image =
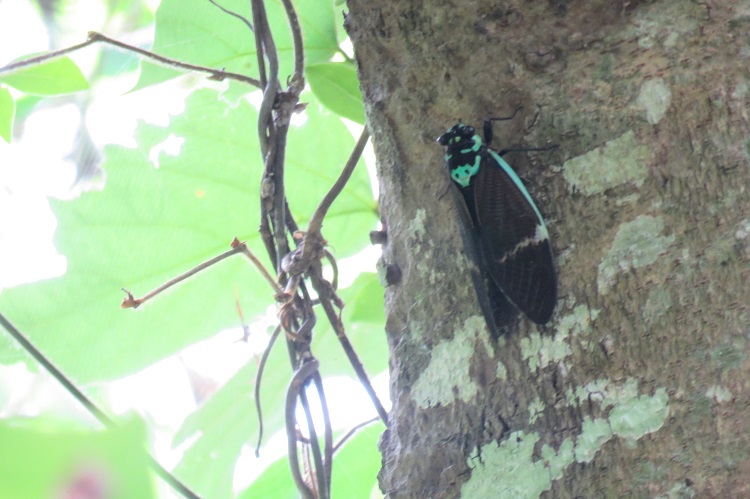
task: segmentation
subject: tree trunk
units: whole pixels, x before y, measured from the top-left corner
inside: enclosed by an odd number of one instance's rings
[[[388,232],[382,262],[390,277],[386,291],[387,332],[391,350],[392,418],[380,445],[384,458],[379,483],[389,497],[539,497],[749,496],[750,462],[750,363],[747,358],[750,317],[750,125],[748,117],[750,89],[750,2],[598,1],[581,2],[349,0],[347,27],[354,44],[365,102],[378,160],[381,216]],[[438,136],[459,120],[477,127],[486,117],[509,116],[522,105],[515,119],[495,126],[496,148],[560,145],[547,153],[510,153],[505,157],[525,181],[547,221],[559,275],[559,298],[553,320],[542,329],[521,318],[515,330],[494,340],[485,322],[471,278],[472,263],[466,258]]]

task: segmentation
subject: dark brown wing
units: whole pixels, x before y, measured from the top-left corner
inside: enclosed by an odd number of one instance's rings
[[[483,160],[480,170],[472,183],[476,228],[483,257],[492,279],[510,301],[535,323],[544,324],[549,321],[555,306],[557,295],[557,285],[552,252],[545,224],[519,178],[506,162],[494,152]]]

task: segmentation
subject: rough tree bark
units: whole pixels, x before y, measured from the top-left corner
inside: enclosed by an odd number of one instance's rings
[[[750,2],[745,1],[444,1],[349,0],[347,27],[354,44],[368,119],[373,134],[381,188],[380,209],[388,233],[382,264],[401,273],[386,289],[387,335],[391,346],[392,408],[390,427],[382,439],[381,488],[391,497],[538,497],[748,496],[750,464],[749,339],[750,331],[750,118]],[[553,321],[542,330],[522,319],[519,329],[495,342],[487,330],[473,288],[450,195],[444,195],[449,183],[436,137],[459,119],[478,126],[488,116],[507,116],[522,104],[518,117],[495,128],[500,147],[560,144],[555,152],[509,155],[547,219],[560,275],[559,300]]]

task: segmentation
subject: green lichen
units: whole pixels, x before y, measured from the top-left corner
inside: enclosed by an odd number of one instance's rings
[[[414,217],[410,223],[411,231],[416,238],[420,240],[423,239],[426,234],[426,230],[424,225],[426,218],[426,211],[420,207],[416,212]]]
[[[479,388],[470,375],[469,369],[478,341],[482,341],[486,344],[486,324],[481,316],[472,316],[464,322],[463,327],[456,331],[452,339],[440,342],[432,349],[429,363],[416,380],[411,389],[411,396],[420,407],[427,408],[439,405],[448,405],[454,402],[456,398],[466,402],[472,400],[476,395]]]
[[[535,450],[541,437],[536,433],[514,432],[500,444],[493,442],[475,450],[467,461],[473,473],[461,490],[461,496],[467,498],[514,498],[537,497],[542,493],[551,489],[553,481],[562,477],[566,467],[575,462],[588,463],[593,459],[606,442],[617,436],[624,438],[633,445],[641,437],[662,427],[669,413],[668,397],[664,388],[658,388],[652,396],[639,394],[637,379],[628,379],[624,384],[605,379],[600,379],[566,393],[569,405],[579,405],[583,401],[601,404],[602,409],[613,406],[607,418],[584,418],[579,436],[566,438],[557,450],[546,444],[541,446],[540,459],[535,460]],[[529,405],[530,423],[534,422],[544,407],[538,398]]]
[[[575,461],[581,463],[586,463],[590,462],[605,443],[612,438],[612,430],[607,420],[603,418],[595,418],[593,419],[586,416],[583,421],[581,433],[576,440],[575,451]]]
[[[467,462],[473,468],[471,478],[461,487],[461,498],[514,498],[537,497],[543,492],[551,488],[552,480],[562,476],[562,470],[567,464],[555,462],[566,457],[547,449],[547,459],[534,461],[533,456],[535,446],[539,439],[539,435],[535,433],[514,432],[500,444],[493,442],[482,447],[480,451],[476,450]],[[549,459],[555,461],[554,468],[549,463]],[[558,471],[554,476],[552,470]]]
[[[507,381],[507,371],[506,367],[502,361],[498,361],[496,371],[497,378],[501,380],[502,381]]]
[[[613,434],[625,438],[628,444],[632,446],[638,439],[647,434],[657,431],[664,423],[669,413],[668,398],[665,388],[658,388],[652,396],[642,395],[628,401],[615,405],[608,418]]]
[[[562,361],[572,354],[569,342],[571,337],[578,336],[590,328],[592,322],[599,314],[599,310],[590,310],[584,306],[580,305],[574,308],[573,312],[562,317],[559,322],[556,333],[553,337],[543,336],[537,332],[533,332],[528,337],[520,339],[520,345],[523,359],[527,361],[530,369],[534,370],[545,367],[551,363],[556,363]]]
[[[598,194],[610,189],[628,183],[638,186],[642,185],[648,174],[646,167],[650,157],[649,149],[636,143],[635,135],[632,130],[619,137],[608,142],[604,146],[577,157],[569,160],[563,164],[563,176],[568,183],[570,192],[578,191],[586,195]]]
[[[655,125],[662,119],[670,105],[671,101],[671,92],[664,79],[660,78],[655,78],[648,80],[642,84],[640,92],[636,102],[637,106],[645,111],[646,119],[650,124]]]
[[[591,382],[584,386],[576,388],[575,393],[575,403],[579,405],[584,402],[597,402],[601,405],[602,409],[632,400],[638,395],[638,384],[637,380],[631,378],[622,383],[615,383],[611,380],[602,378]]]
[[[522,352],[522,358],[528,361],[529,368],[533,371],[540,368],[544,368],[552,362],[560,361],[572,354],[570,347],[566,341],[568,335],[557,333],[554,337],[542,336],[537,332],[533,332],[526,338],[521,339],[520,344]]]
[[[643,267],[654,263],[657,259],[675,240],[675,235],[661,236],[664,226],[663,218],[645,215],[641,215],[632,221],[622,224],[607,254],[599,265],[597,283],[600,294],[607,294],[618,273],[625,272],[631,269]]]
[[[542,402],[538,397],[530,403],[528,407],[529,415],[529,424],[534,424],[541,415],[545,408],[545,406]]]
[[[750,90],[750,85],[748,85],[748,81],[744,79],[740,79],[736,84],[734,89],[730,95],[733,99],[742,101],[748,93],[748,90]]]
[[[681,481],[676,484],[668,491],[666,495],[658,496],[657,499],[690,499],[694,497],[697,493],[693,488],[688,485],[683,481]]]
[[[647,434],[658,430],[664,423],[669,413],[668,398],[665,388],[658,388],[652,396],[638,394],[638,381],[631,378],[622,383],[616,383],[607,379],[598,379],[584,386],[576,388],[573,393],[568,392],[566,398],[569,405],[580,405],[584,403],[599,403],[602,410],[612,407],[607,418],[585,419],[581,433],[576,442],[576,461],[581,462],[589,462],[606,442],[616,436],[624,438],[629,445],[634,445],[638,439]]]
[[[731,391],[725,388],[718,385],[713,385],[707,389],[706,393],[706,397],[714,400],[719,404],[733,400],[733,395]]]

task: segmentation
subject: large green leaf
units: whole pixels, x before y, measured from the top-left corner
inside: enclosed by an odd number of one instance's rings
[[[38,95],[57,95],[70,93],[88,89],[89,85],[87,81],[76,64],[69,57],[61,57],[56,59],[49,60],[41,64],[26,67],[0,76],[0,81],[26,93]]]
[[[15,101],[7,88],[0,87],[0,138],[4,139],[7,143],[11,142],[13,122],[15,113]]]
[[[66,276],[20,287],[0,293],[0,307],[49,357],[80,383],[109,379],[135,371],[237,322],[235,293],[248,314],[259,313],[274,299],[269,287],[242,256],[223,261],[134,311],[119,309],[123,286],[139,296],[226,249],[234,235],[249,241],[259,255],[263,255],[257,232],[261,165],[255,134],[256,110],[242,101],[236,108],[225,104],[213,90],[200,90],[189,97],[184,114],[174,119],[169,128],[140,125],[137,151],[114,146],[106,150],[107,185],[103,191],[86,193],[74,201],[52,203],[59,221],[55,245],[69,260]],[[291,129],[287,157],[287,192],[290,206],[302,227],[337,176],[355,141],[338,119],[313,102],[307,108],[308,123]],[[341,257],[367,245],[367,233],[376,221],[367,171],[359,167],[344,193],[335,202],[324,225],[325,235]],[[185,139],[180,156],[161,155],[159,169],[148,161],[149,150],[172,134]],[[0,362],[13,362],[24,358],[4,337],[0,341]]]
[[[254,499],[258,498],[271,499],[298,499],[300,496],[299,492],[295,486],[291,476],[289,460],[285,457],[275,461],[267,468],[263,472],[248,488],[239,495],[239,499]]]
[[[323,105],[337,114],[360,124],[364,124],[365,118],[363,104],[357,74],[353,64],[346,62],[327,62],[308,66],[307,71],[307,78],[311,88]]]
[[[253,33],[243,21],[224,12],[207,1],[163,0],[156,12],[156,32],[152,50],[160,55],[190,63],[258,77],[257,59]],[[306,65],[329,60],[338,48],[332,1],[314,1],[298,2],[295,6],[302,32]],[[293,51],[292,40],[285,14],[280,0],[265,2],[269,22],[279,57],[279,80],[283,83],[293,70]],[[137,88],[160,82],[179,75],[177,71],[145,61]],[[250,2],[243,0],[226,0],[218,3],[223,7],[251,21]]]
[[[257,223],[257,203],[250,194],[259,192],[259,153],[253,141],[247,140],[247,130],[254,128],[255,110],[246,104],[229,110],[211,90],[193,93],[184,115],[175,119],[170,129],[141,125],[139,129],[139,150],[107,147],[104,168],[108,177],[104,191],[86,193],[72,202],[53,201],[52,205],[59,222],[55,238],[57,249],[67,257],[68,265],[66,276],[5,291],[0,295],[0,308],[53,360],[80,383],[117,377],[141,368],[219,330],[236,319],[235,290],[243,303],[256,312],[272,299],[269,289],[256,285],[256,273],[239,257],[223,262],[136,310],[120,310],[123,286],[140,295],[228,248],[233,235],[253,240]],[[186,139],[180,157],[162,155],[160,168],[156,168],[147,160],[150,148],[166,139],[171,132]],[[2,362],[18,360],[18,351],[5,347],[0,352]]]

